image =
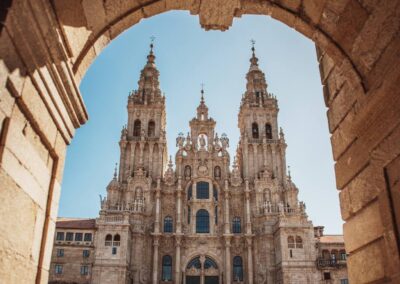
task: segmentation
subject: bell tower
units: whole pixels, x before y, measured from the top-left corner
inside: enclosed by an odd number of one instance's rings
[[[140,168],[146,172],[148,176],[155,178],[161,178],[166,167],[167,160],[166,127],[166,121],[165,98],[161,93],[159,85],[159,72],[156,67],[155,62],[155,56],[153,50],[153,43],[151,43],[146,65],[142,69],[138,83],[138,89],[131,92],[128,97],[127,109],[128,111],[128,123],[122,130],[120,143],[120,163],[119,180],[125,182],[128,178],[133,176],[135,171]]]
[[[275,178],[277,178],[283,183],[286,179],[286,166],[285,153],[286,145],[282,130],[278,130],[277,116],[279,111],[276,97],[267,91],[268,85],[265,78],[265,74],[261,71],[258,65],[258,59],[255,54],[254,42],[253,40],[252,53],[250,60],[250,67],[246,77],[247,82],[246,86],[246,90],[242,98],[240,108],[238,119],[238,125],[240,129],[240,139],[238,153],[238,160],[242,173],[243,177],[251,180],[259,177],[262,172],[267,171]]]

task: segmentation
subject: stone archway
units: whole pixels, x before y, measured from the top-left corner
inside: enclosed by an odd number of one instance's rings
[[[295,29],[316,43],[333,150],[337,184],[340,194],[342,217],[346,222],[344,229],[346,248],[350,255],[348,260],[350,280],[355,283],[368,283],[384,281],[399,282],[399,258],[400,198],[399,194],[400,164],[400,100],[398,84],[400,77],[399,59],[400,49],[400,0],[375,1],[361,0],[225,0],[221,1],[205,0],[157,0],[129,1],[107,0],[58,0],[46,1],[8,0],[0,3],[0,126],[0,240],[0,278],[9,283],[46,283],[66,149],[78,127],[88,119],[84,104],[78,89],[79,82],[91,63],[104,46],[123,31],[143,19],[170,10],[185,10],[198,16],[203,29],[228,29],[234,18],[246,14],[268,15]],[[7,272],[16,267],[23,272],[11,275]]]

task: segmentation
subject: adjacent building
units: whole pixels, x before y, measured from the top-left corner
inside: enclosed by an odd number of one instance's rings
[[[101,209],[98,217],[91,228],[86,228],[94,237],[90,243],[61,240],[59,233],[80,233],[82,229],[60,227],[63,222],[58,222],[52,264],[51,281],[67,280],[79,283],[183,283],[187,284],[240,283],[299,283],[347,283],[346,271],[341,258],[344,247],[342,238],[324,236],[321,227],[316,229],[307,217],[305,204],[298,200],[298,189],[287,171],[286,162],[286,144],[283,131],[278,124],[278,101],[267,89],[265,74],[260,70],[254,48],[246,78],[246,90],[242,98],[238,118],[240,138],[235,157],[231,158],[228,152],[229,142],[227,135],[215,133],[216,121],[210,117],[202,89],[200,102],[189,125],[187,134],[180,133],[176,139],[177,151],[172,159],[167,156],[165,97],[161,93],[159,85],[159,73],[155,64],[155,58],[152,45],[146,64],[141,73],[137,89],[129,94],[127,106],[128,121],[121,131],[119,169],[107,187],[107,196],[101,199]],[[71,258],[56,257],[56,250],[64,247],[64,254],[71,248]],[[90,248],[90,256],[86,261],[77,251]],[[75,277],[61,276],[74,270]],[[88,275],[82,275],[82,271],[87,263]],[[329,259],[325,254],[329,250]]]

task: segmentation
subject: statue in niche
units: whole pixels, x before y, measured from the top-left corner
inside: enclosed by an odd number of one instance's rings
[[[184,174],[186,180],[187,178],[187,180],[191,178],[191,167],[187,165],[186,167],[185,165]]]
[[[221,168],[218,166],[217,165],[214,169],[214,175],[215,179],[220,179],[221,177]]]
[[[204,135],[200,135],[199,140],[201,149],[204,149],[206,144],[206,139],[205,141]]]

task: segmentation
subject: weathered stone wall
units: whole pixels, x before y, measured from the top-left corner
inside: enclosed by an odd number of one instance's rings
[[[154,0],[150,1],[80,0],[31,1],[15,0],[1,3],[0,70],[0,186],[2,198],[0,202],[0,279],[7,283],[46,283],[66,147],[74,134],[74,130],[86,121],[87,115],[77,86],[90,64],[104,46],[123,31],[144,18],[173,9],[188,10],[193,14],[199,14],[201,25],[207,29],[227,29],[234,16],[245,14],[258,14],[269,15],[295,29],[315,42],[319,48],[318,54],[330,129],[338,188],[340,193],[342,215],[346,222],[345,231],[346,250],[350,253],[349,262],[350,281],[354,283],[367,283],[381,281],[400,282],[399,268],[399,198],[398,193],[400,141],[399,63],[400,45],[399,29],[400,9],[398,0],[370,1],[343,0],[333,1],[316,0],[278,1],[236,0],[215,2],[210,0],[194,1]],[[18,266],[23,273],[9,273],[10,269]]]

